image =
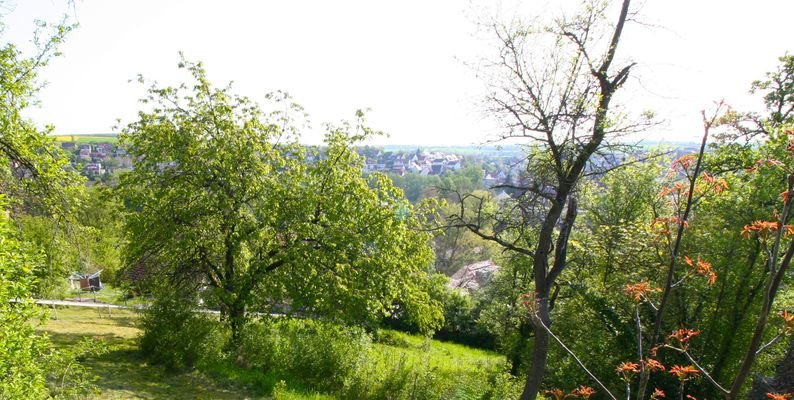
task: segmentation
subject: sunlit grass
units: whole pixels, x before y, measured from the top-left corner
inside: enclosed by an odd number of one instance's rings
[[[138,353],[136,339],[141,332],[137,326],[138,315],[136,311],[123,309],[103,309],[58,307],[48,310],[49,317],[39,329],[49,335],[56,346],[70,346],[84,337],[96,339],[108,347],[108,352],[101,356],[86,360],[88,367],[99,377],[97,384],[101,391],[97,399],[219,399],[268,398],[292,400],[304,399],[327,400],[335,397],[307,389],[289,376],[239,368],[228,362],[208,366],[200,371],[175,373],[158,366],[149,365]],[[482,383],[484,374],[502,367],[504,359],[497,354],[450,343],[444,343],[395,331],[380,331],[372,348],[372,368],[390,371],[399,363],[411,366],[422,366],[425,371],[431,371],[454,387]]]

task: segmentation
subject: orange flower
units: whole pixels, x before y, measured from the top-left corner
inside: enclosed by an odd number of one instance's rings
[[[728,184],[726,180],[722,178],[718,178],[705,172],[703,174],[703,178],[716,194],[722,193],[728,189]]]
[[[683,382],[700,376],[700,372],[693,366],[689,365],[690,366],[684,366],[676,365],[671,368],[669,372]]]
[[[702,332],[699,330],[694,330],[686,328],[681,328],[668,336],[668,339],[673,339],[677,341],[683,350],[687,349],[692,338],[693,338]]]
[[[682,170],[686,170],[696,162],[697,157],[693,154],[689,154],[681,157],[673,161],[672,165],[672,169],[680,168]]]
[[[562,400],[566,397],[566,393],[561,389],[557,388],[554,389],[545,391],[546,394],[550,395],[556,400]]]
[[[681,182],[677,182],[670,186],[666,186],[661,189],[658,195],[659,198],[663,198],[673,194],[679,197],[682,197],[688,194],[688,184]]]
[[[785,310],[781,313],[781,315],[784,321],[785,326],[784,327],[784,334],[788,335],[789,334],[794,333],[794,313],[789,313],[789,311]]]
[[[651,399],[654,400],[665,397],[665,393],[661,390],[657,388],[656,387],[654,391],[651,395]]]
[[[716,282],[717,276],[711,269],[711,264],[704,260],[698,259],[697,264],[695,268],[695,273],[702,276],[708,277],[708,285],[712,285]]]
[[[792,192],[788,190],[781,192],[781,194],[779,194],[783,197],[784,203],[784,204],[788,204],[791,198]]]
[[[712,270],[712,267],[710,263],[699,258],[696,263],[690,258],[688,256],[684,256],[684,261],[689,267],[693,268],[693,272],[698,275],[703,276],[708,278],[708,284],[712,285],[716,282],[717,276]]]
[[[651,293],[661,291],[661,289],[656,288],[652,288],[648,282],[643,281],[635,284],[627,284],[624,288],[624,293],[628,296],[633,298],[635,302],[638,302],[644,298],[647,298],[647,295]]]
[[[794,394],[790,393],[785,394],[773,393],[767,393],[766,395],[768,399],[775,400],[788,400],[793,398]]]
[[[622,375],[622,379],[625,381],[629,381],[633,375],[640,372],[640,365],[636,363],[630,362],[623,362],[616,368],[616,372]]]
[[[650,358],[645,361],[646,363],[646,368],[650,371],[652,372],[657,371],[664,371],[665,367],[658,361]]]
[[[595,391],[592,387],[586,386],[579,386],[579,387],[570,393],[574,396],[582,397],[583,399],[587,399],[595,393]]]
[[[754,221],[751,225],[745,225],[741,235],[745,238],[750,238],[751,233],[755,233],[761,237],[765,237],[769,234],[776,231],[780,226],[779,222],[775,221],[758,221]]]

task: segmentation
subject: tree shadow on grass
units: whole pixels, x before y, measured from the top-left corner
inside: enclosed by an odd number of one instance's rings
[[[254,398],[254,395],[238,388],[228,388],[222,387],[199,372],[190,372],[178,373],[170,372],[159,366],[149,365],[134,346],[130,344],[114,345],[110,352],[86,361],[86,365],[100,378],[96,382],[102,393],[98,398],[131,398],[154,399],[231,399]]]
[[[260,395],[224,379],[211,379],[206,375],[196,371],[188,372],[171,372],[160,366],[150,365],[137,349],[136,339],[123,338],[113,334],[81,334],[54,332],[47,332],[52,342],[58,347],[64,348],[75,344],[85,337],[99,341],[98,346],[107,346],[107,351],[97,356],[88,357],[82,362],[97,378],[95,383],[101,393],[95,398],[104,399],[248,399],[262,397]]]

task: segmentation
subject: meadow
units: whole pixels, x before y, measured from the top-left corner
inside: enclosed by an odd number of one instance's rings
[[[118,142],[118,138],[116,134],[95,134],[91,135],[58,135],[54,137],[56,142],[75,142],[80,144],[101,143],[112,143],[114,144]]]
[[[336,394],[320,393],[278,368],[265,371],[249,368],[242,368],[230,361],[218,362],[191,370],[171,371],[161,366],[151,364],[138,352],[138,338],[141,332],[138,326],[139,315],[137,311],[113,309],[110,313],[103,309],[59,307],[50,309],[47,317],[39,327],[39,332],[47,333],[57,348],[72,346],[84,338],[94,339],[97,345],[105,349],[103,354],[89,357],[83,361],[90,371],[97,376],[96,384],[99,390],[95,399],[249,399],[338,399]],[[370,347],[368,370],[378,369],[397,374],[399,370],[414,371],[416,367],[428,374],[446,378],[454,387],[445,388],[453,398],[483,398],[467,396],[492,385],[494,377],[504,376],[501,372],[505,358],[493,353],[389,330],[381,330]],[[414,382],[421,377],[407,374]]]

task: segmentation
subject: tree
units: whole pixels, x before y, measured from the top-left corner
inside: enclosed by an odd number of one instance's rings
[[[121,141],[133,158],[137,159],[135,170],[121,177],[119,192],[129,208],[125,224],[129,242],[126,251],[127,265],[142,264],[151,272],[162,272],[166,278],[193,282],[194,290],[207,285],[209,301],[218,305],[235,343],[251,309],[267,312],[267,306],[287,304],[290,311],[334,316],[339,319],[360,322],[394,311],[392,306],[398,298],[424,328],[436,327],[442,318],[436,302],[431,302],[424,289],[432,257],[428,235],[412,228],[418,216],[385,176],[373,173],[367,180],[361,175],[363,161],[352,148],[352,143],[372,133],[364,124],[361,113],[356,126],[330,127],[322,160],[309,164],[304,157],[306,150],[296,142],[297,128],[292,117],[301,109],[283,96],[274,97],[288,110],[265,114],[248,99],[230,94],[230,88],[216,89],[209,83],[202,65],[183,61],[179,66],[190,71],[195,83],[163,88],[153,85],[145,101],[154,107],[124,129]]]
[[[534,182],[527,187],[520,188],[524,194],[500,213],[470,217],[463,211],[451,221],[452,225],[465,227],[487,239],[532,259],[533,301],[536,309],[531,322],[534,337],[530,367],[521,399],[534,399],[539,392],[546,368],[550,337],[546,330],[551,324],[552,291],[558,277],[566,267],[568,240],[578,212],[575,194],[579,181],[585,176],[602,168],[610,151],[610,139],[619,134],[634,131],[642,127],[644,123],[627,122],[611,111],[612,99],[628,78],[633,62],[616,69],[612,67],[629,12],[630,0],[623,0],[620,5],[619,14],[613,26],[607,26],[607,14],[610,9],[605,1],[588,1],[583,7],[584,11],[571,19],[562,18],[549,27],[528,28],[519,22],[508,25],[497,23],[489,24],[499,44],[497,59],[487,65],[485,71],[491,91],[487,99],[488,111],[505,125],[505,138],[518,138],[530,141],[536,147],[529,155],[528,171]],[[528,225],[535,225],[538,230],[524,229]]]
[[[82,187],[80,177],[66,168],[68,160],[45,131],[38,130],[33,121],[23,117],[22,111],[31,104],[38,88],[37,73],[57,53],[56,49],[71,28],[63,25],[56,26],[46,35],[47,25],[42,23],[35,37],[36,52],[31,56],[25,56],[13,43],[3,43],[0,49],[0,176],[0,350],[0,399],[74,398],[87,395],[94,389],[84,368],[75,362],[77,357],[85,355],[80,347],[75,351],[53,349],[48,338],[35,332],[35,320],[45,317],[42,311],[32,300],[34,294],[40,289],[38,276],[43,269],[40,249],[36,244],[25,241],[17,228],[23,218],[35,215],[51,220],[58,218],[69,218],[76,207]]]

